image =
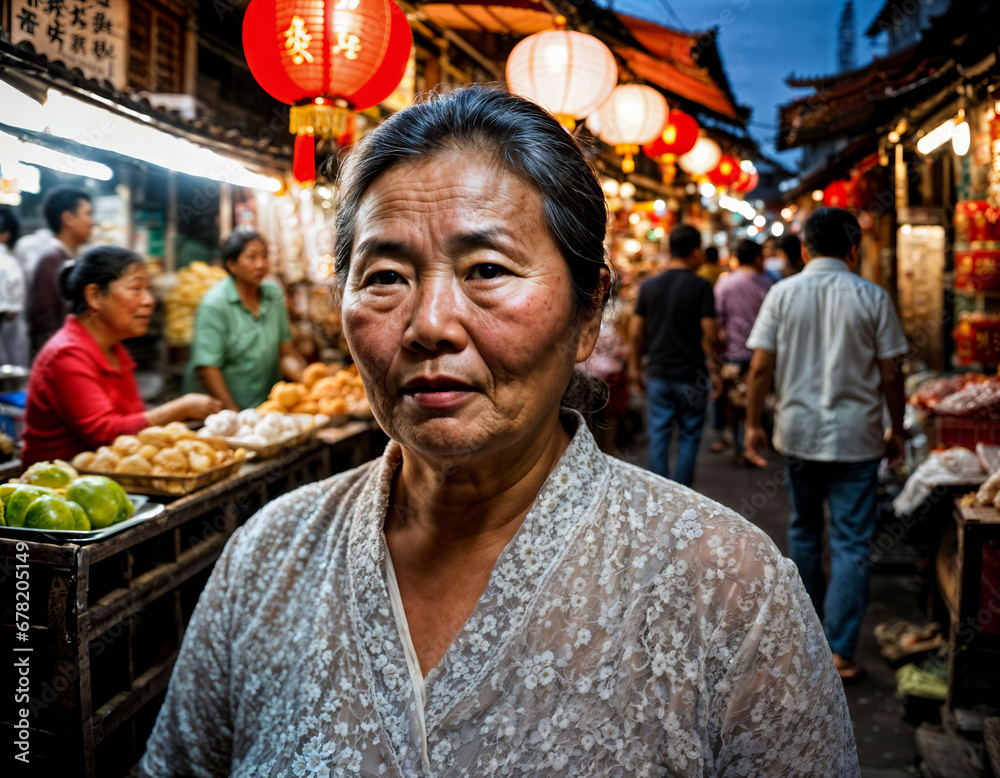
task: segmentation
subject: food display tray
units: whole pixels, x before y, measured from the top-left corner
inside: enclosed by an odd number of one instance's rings
[[[157,474],[141,475],[110,472],[103,472],[81,468],[77,468],[81,474],[106,476],[116,481],[129,493],[154,496],[178,497],[189,494],[219,481],[237,472],[247,461],[256,455],[248,451],[245,456],[195,475],[169,475]]]
[[[252,443],[247,443],[244,438],[230,437],[222,437],[231,448],[243,447],[246,451],[254,453],[257,459],[265,459],[272,458],[288,448],[303,445],[314,439],[318,430],[332,426],[340,426],[349,420],[348,414],[327,417],[322,421],[314,424],[308,429],[290,436],[262,445],[256,445]]]
[[[149,502],[149,496],[128,494],[135,508],[135,513],[131,518],[104,528],[86,531],[78,530],[45,530],[21,527],[0,526],[0,535],[37,542],[70,543],[82,544],[97,541],[154,517],[163,512],[165,508],[163,504]]]

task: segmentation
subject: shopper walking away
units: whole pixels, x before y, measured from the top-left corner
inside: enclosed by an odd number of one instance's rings
[[[54,237],[49,248],[39,256],[30,283],[28,314],[28,323],[32,352],[37,353],[52,335],[61,328],[69,311],[67,303],[60,292],[58,280],[59,273],[66,261],[77,257],[80,247],[88,242],[94,224],[90,198],[84,190],[70,187],[60,187],[50,193],[44,206],[44,215]]]
[[[718,248],[711,246],[704,249],[703,256],[704,262],[696,269],[696,274],[714,285],[723,274],[728,270],[728,266],[720,263]]]
[[[719,338],[725,345],[724,355],[725,363],[721,371],[723,387],[722,399],[725,407],[725,419],[732,430],[736,453],[742,462],[764,468],[768,462],[756,452],[753,456],[745,456],[742,435],[746,401],[746,377],[753,352],[745,345],[764,299],[773,282],[763,274],[763,248],[752,240],[744,239],[737,246],[735,254],[740,265],[719,280],[714,289]]]
[[[716,399],[721,389],[718,376],[716,314],[711,284],[694,273],[702,261],[701,234],[689,224],[674,229],[669,238],[670,260],[665,271],[642,283],[630,327],[630,377],[637,390],[647,395],[648,466],[650,470],[685,485],[691,486],[709,398]],[[669,468],[670,443],[675,423],[678,428],[678,458],[672,477]],[[644,377],[642,369],[642,358],[649,355]]]
[[[761,409],[773,375],[779,397],[774,438],[775,448],[785,455],[791,508],[788,540],[790,557],[795,562],[824,626],[840,674],[846,681],[862,677],[864,670],[852,660],[868,598],[870,568],[864,555],[875,530],[877,473],[883,455],[892,469],[902,463],[904,395],[898,360],[908,347],[888,294],[881,288],[854,275],[861,231],[856,218],[842,209],[822,208],[810,217],[805,228],[804,271],[775,285],[766,297],[746,345],[755,350],[750,368],[746,431],[747,455],[755,454],[768,443],[761,422]],[[825,582],[822,564],[823,502],[829,503],[831,572],[829,583]],[[887,402],[892,422],[891,438],[884,442],[883,401]]]
[[[0,210],[0,364],[9,364],[27,366],[27,339],[23,316],[26,297],[26,285],[20,265],[11,250],[19,235],[19,222],[11,210],[5,208]]]

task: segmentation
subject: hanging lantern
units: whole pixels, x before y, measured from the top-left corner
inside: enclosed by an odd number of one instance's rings
[[[557,17],[556,29],[534,34],[519,42],[508,57],[506,68],[506,80],[510,91],[537,103],[553,114],[569,131],[574,128],[577,120],[589,115],[608,99],[617,83],[618,71],[614,57],[608,47],[593,36],[564,29],[565,17]]]
[[[742,173],[740,162],[737,158],[730,155],[721,156],[717,165],[707,175],[710,181],[717,186],[722,187],[729,187],[736,183]]]
[[[828,185],[823,191],[823,201],[826,206],[844,209],[848,208],[851,202],[848,187],[848,182],[844,180],[837,180]]]
[[[628,174],[634,170],[633,155],[639,152],[639,147],[657,137],[665,123],[668,111],[665,98],[656,90],[644,85],[628,84],[616,87],[606,102],[597,111],[600,124],[600,140],[615,147],[615,153],[624,156],[622,171]]]
[[[748,172],[744,171],[736,183],[732,185],[731,190],[733,193],[743,195],[748,194],[754,190],[759,184],[759,174],[755,168]]]
[[[643,146],[643,151],[654,160],[661,161],[664,156],[678,157],[687,153],[693,149],[698,139],[699,127],[695,119],[689,115],[679,110],[670,110],[667,121],[659,135],[651,141]]]
[[[290,104],[290,131],[297,136],[292,173],[305,184],[315,177],[314,172],[306,178],[309,141],[302,138],[336,138],[353,133],[354,112],[375,105],[389,95],[403,77],[413,39],[405,15],[391,0],[250,0],[243,23],[244,51],[252,74],[266,92],[279,101]]]
[[[884,185],[880,168],[872,167],[866,170],[855,172],[847,183],[847,194],[849,202],[856,208],[864,210],[872,207],[875,203],[877,193],[884,188]]]
[[[664,183],[671,184],[676,176],[676,161],[678,157],[689,152],[694,146],[698,139],[699,128],[695,119],[680,110],[673,110],[669,112],[666,124],[658,137],[643,146],[643,151],[650,157],[659,162]]]
[[[722,156],[721,149],[715,141],[702,135],[696,142],[692,150],[678,158],[678,165],[691,176],[698,177],[705,175],[717,166]]]

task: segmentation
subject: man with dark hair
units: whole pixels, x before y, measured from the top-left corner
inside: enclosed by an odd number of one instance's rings
[[[683,225],[674,229],[669,238],[670,258],[665,270],[642,284],[629,328],[632,351],[630,359],[630,377],[636,388],[647,395],[648,466],[650,470],[687,486],[691,485],[705,418],[710,384],[715,398],[720,388],[716,358],[717,339],[712,285],[694,273],[702,261],[701,234],[693,226]],[[678,427],[678,458],[672,477],[669,472],[670,443],[675,422]],[[646,374],[642,373],[642,358],[648,354]]]
[[[90,197],[84,190],[71,187],[58,187],[47,196],[43,211],[48,225],[54,236],[50,248],[40,255],[29,282],[30,286],[28,313],[29,334],[33,353],[37,353],[48,339],[61,327],[68,312],[68,307],[58,288],[58,274],[65,262],[76,257],[81,246],[88,242],[94,223]]]
[[[856,218],[842,209],[819,208],[805,224],[804,271],[775,285],[767,295],[746,345],[754,350],[748,381],[746,445],[748,455],[767,445],[767,437],[761,425],[761,411],[773,374],[779,398],[774,435],[774,447],[786,456],[787,483],[791,505],[788,537],[789,551],[822,622],[842,678],[855,681],[864,673],[853,657],[868,599],[870,564],[865,555],[877,521],[876,491],[879,462],[886,456],[890,468],[898,467],[903,457],[904,392],[899,360],[909,348],[889,296],[881,287],[855,276],[861,232]],[[829,503],[831,572],[828,585],[822,568],[823,502]],[[883,416],[883,406],[887,403],[893,428],[886,444]]]
[[[745,239],[738,243],[735,254],[740,265],[718,281],[715,287],[715,302],[720,341],[725,343],[725,365],[722,372],[726,403],[725,416],[733,431],[736,453],[741,462],[759,467],[767,466],[766,460],[758,454],[744,455],[742,431],[745,402],[745,381],[752,354],[745,344],[772,281],[762,274],[763,252],[761,245],[749,239]],[[712,449],[715,453],[724,450],[725,446],[714,445]]]

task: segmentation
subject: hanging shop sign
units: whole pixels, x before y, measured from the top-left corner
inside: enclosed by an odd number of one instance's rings
[[[126,88],[128,56],[128,0],[12,0],[11,39],[12,44],[28,43],[36,53],[42,54],[52,61],[60,61],[70,68],[79,68],[87,78],[111,82],[114,88],[120,90]]]

